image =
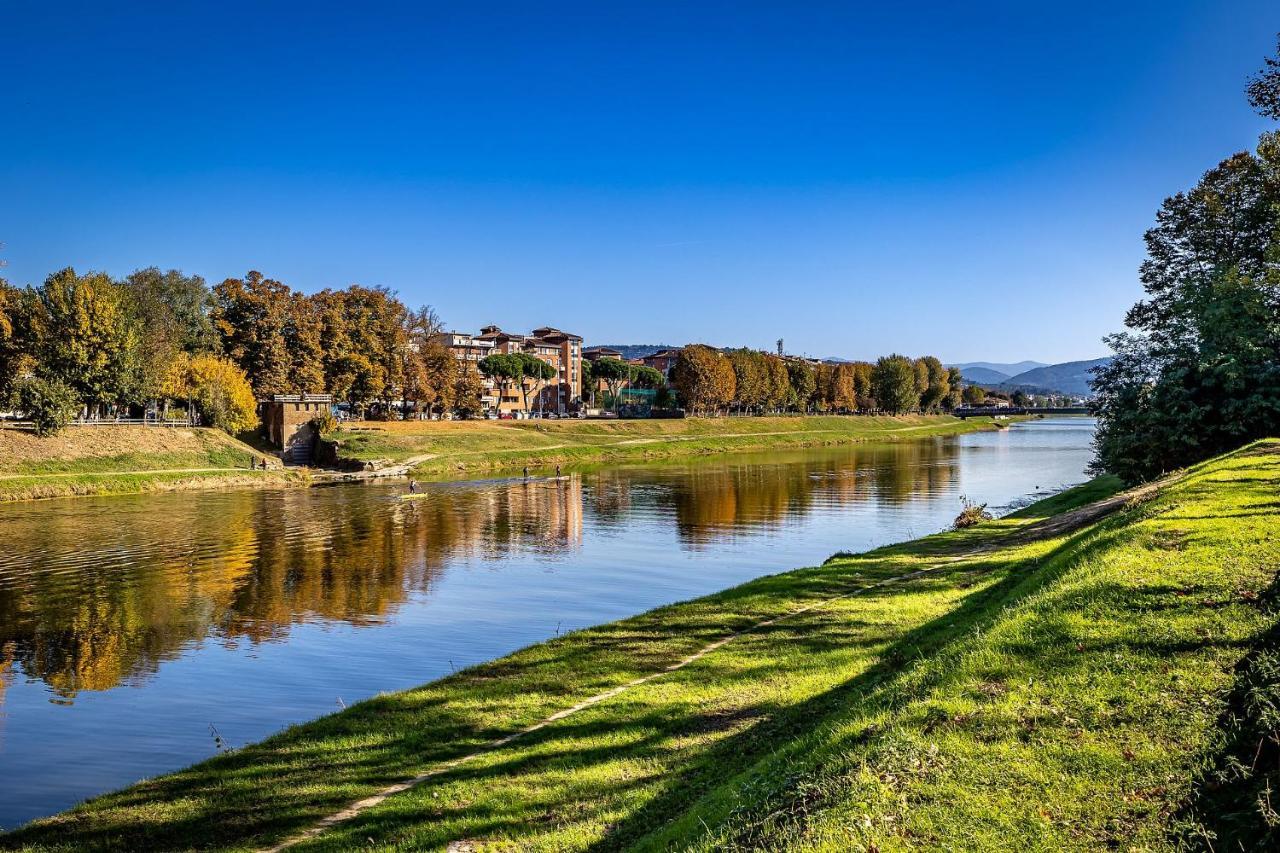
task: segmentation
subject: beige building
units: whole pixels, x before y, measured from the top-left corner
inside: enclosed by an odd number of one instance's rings
[[[562,414],[575,412],[581,403],[582,383],[582,337],[550,327],[541,327],[526,335],[506,332],[496,325],[483,327],[478,335],[456,332],[441,333],[438,337],[467,367],[475,367],[487,355],[526,353],[534,356],[552,366],[556,373],[552,379],[541,383],[525,379],[525,390],[529,392],[529,411]],[[485,377],[481,404],[486,413],[514,413],[524,411],[525,402],[522,390],[516,387],[501,388],[498,383]]]

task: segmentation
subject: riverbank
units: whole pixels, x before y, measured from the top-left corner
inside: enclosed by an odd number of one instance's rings
[[[325,436],[337,444],[337,455],[344,465],[405,472],[424,478],[566,465],[649,460],[730,452],[842,445],[851,443],[894,441],[996,428],[1008,422],[984,418],[964,420],[945,415],[913,415],[897,417],[829,416],[704,418],[635,420],[427,421],[369,422],[347,425]]]
[[[6,461],[0,476],[0,502],[71,496],[289,485],[307,482],[306,472],[286,471],[273,456],[268,459],[272,467],[265,471],[249,469],[250,460],[268,458],[260,451],[216,429],[153,427],[133,425],[105,425],[89,427],[69,427],[58,435],[43,437],[15,429],[0,429],[0,458]]]
[[[0,847],[36,849],[252,849],[296,838],[299,849],[349,849],[353,846],[480,849],[715,849],[763,846],[794,849],[1012,848],[1025,849],[1169,848],[1208,829],[1225,840],[1249,819],[1253,793],[1206,776],[1238,747],[1229,704],[1266,673],[1236,665],[1258,653],[1278,621],[1269,603],[1280,546],[1280,442],[1265,442],[1198,467],[1164,487],[1107,498],[1116,483],[1098,480],[996,521],[765,578],[721,593],[555,639],[405,693],[383,696],[178,773],[146,782],[0,838]]]

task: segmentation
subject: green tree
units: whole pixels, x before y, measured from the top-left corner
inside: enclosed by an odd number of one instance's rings
[[[815,371],[809,364],[798,360],[789,360],[785,362],[788,378],[789,389],[788,398],[788,406],[803,412],[807,411],[812,397],[817,387]]]
[[[74,388],[57,378],[45,378],[29,373],[15,380],[11,397],[12,405],[32,422],[35,433],[40,436],[51,435],[61,430],[74,418],[81,408],[80,398]]]
[[[604,381],[609,391],[611,408],[617,409],[621,388],[629,381],[632,373],[632,366],[619,359],[607,357],[601,357],[592,364],[592,376]]]
[[[949,409],[954,409],[961,403],[964,384],[963,376],[960,369],[956,367],[950,367],[948,370],[948,393],[945,407]]]
[[[1252,439],[1274,434],[1280,426],[1280,203],[1280,136],[1269,132],[1261,137],[1256,152],[1238,152],[1205,173],[1194,189],[1166,198],[1146,238],[1147,256],[1139,271],[1146,296],[1127,313],[1126,324],[1132,331],[1108,337],[1115,354],[1110,363],[1094,372],[1095,410],[1099,418],[1094,470],[1108,470],[1133,483],[1234,448]]]
[[[916,410],[919,406],[920,398],[918,390],[916,366],[911,359],[901,355],[894,354],[877,359],[872,374],[873,394],[880,408],[894,415],[898,415]]]
[[[1249,82],[1246,93],[1249,102],[1261,115],[1280,121],[1280,37],[1278,37],[1276,58],[1269,57],[1264,60],[1264,66]]]
[[[523,397],[525,413],[531,412],[530,395],[533,394],[535,399],[539,398],[544,384],[557,376],[557,369],[550,364],[529,353],[519,353],[514,356],[520,360],[521,366],[522,380],[519,386]]]
[[[950,373],[935,356],[925,356],[917,361],[917,375],[923,366],[925,377],[924,390],[921,395],[920,407],[926,411],[936,411],[945,406],[950,394]]]
[[[507,390],[512,386],[520,387],[523,383],[524,373],[524,362],[513,354],[495,353],[480,360],[476,366],[480,374],[493,381],[498,385],[500,399],[507,397]],[[477,410],[480,403],[477,401]]]
[[[80,277],[70,267],[48,277],[38,291],[38,310],[33,324],[38,328],[38,350],[35,354],[40,374],[60,380],[70,387],[91,410],[100,411],[108,404],[138,401],[140,363],[139,336],[125,290],[104,273],[89,273]]]
[[[985,389],[981,386],[974,384],[969,384],[964,387],[962,394],[962,400],[968,406],[981,406],[986,400],[987,394]]]

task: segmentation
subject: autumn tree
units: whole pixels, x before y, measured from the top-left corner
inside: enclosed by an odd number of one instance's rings
[[[894,354],[878,359],[872,372],[873,395],[881,409],[895,415],[914,411],[919,405],[920,398],[917,388],[917,371],[912,360],[902,355]]]
[[[725,355],[732,367],[735,375],[735,402],[739,408],[752,410],[765,406],[769,395],[769,376],[768,369],[764,361],[764,355],[758,351],[745,348],[729,350]]]
[[[963,403],[968,406],[980,406],[986,401],[987,395],[986,391],[982,386],[974,384],[970,384],[964,387],[962,394]]]
[[[290,301],[290,290],[281,282],[264,277],[260,272],[251,271],[242,279],[229,278],[214,287],[215,303],[213,319],[222,341],[223,350],[247,375],[255,394],[259,399],[291,392],[290,381],[291,360],[285,335]]]
[[[765,404],[770,411],[781,411],[788,405],[791,398],[791,388],[790,377],[786,362],[781,358],[775,355],[767,354],[765,360],[767,371],[767,395]]]
[[[874,396],[872,377],[874,367],[871,363],[859,361],[852,364],[853,378],[857,409],[863,412],[873,411],[878,407]]]
[[[321,303],[296,291],[289,295],[283,335],[288,356],[288,386],[295,394],[323,394],[327,388],[325,371],[324,326]]]
[[[464,418],[475,416],[482,410],[482,396],[483,387],[481,376],[474,364],[470,362],[461,362],[458,366],[453,393],[452,405],[455,411]]]
[[[728,359],[715,348],[696,344],[683,347],[679,352],[671,371],[671,384],[678,390],[685,405],[696,414],[717,412],[733,400],[736,388],[736,380],[733,368]]]

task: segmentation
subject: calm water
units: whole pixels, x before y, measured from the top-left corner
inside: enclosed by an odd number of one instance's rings
[[[943,529],[957,513],[961,493],[1005,510],[1035,494],[1082,481],[1094,425],[1089,419],[1059,419],[1016,424],[1008,430],[890,445],[728,456],[682,463],[593,470],[558,481],[480,481],[428,485],[423,500],[400,501],[403,484],[68,500],[0,508],[0,826],[8,827],[64,808],[91,795],[213,755],[212,726],[234,747],[379,692],[402,689],[556,634],[726,587],[760,575],[820,562],[837,549],[858,550]]]

